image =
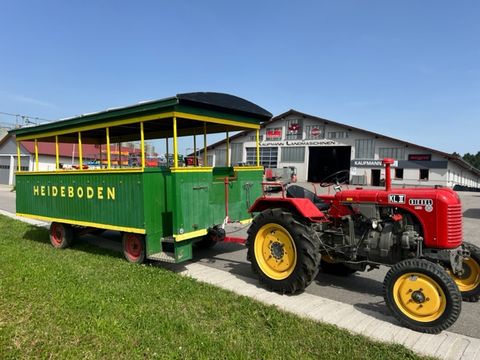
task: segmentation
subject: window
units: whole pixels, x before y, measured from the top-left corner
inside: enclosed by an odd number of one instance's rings
[[[305,127],[306,137],[306,139],[315,140],[324,138],[325,132],[324,125],[309,125]]]
[[[282,138],[282,128],[280,127],[276,128],[270,128],[266,129],[266,140],[268,141],[281,140]]]
[[[395,168],[395,178],[398,179],[403,179],[404,169],[402,168]]]
[[[282,162],[301,163],[303,163],[305,159],[305,147],[282,147],[281,150],[281,156]]]
[[[241,143],[232,143],[231,146],[231,164],[232,166],[236,166],[237,164],[242,162],[243,152],[243,144]]]
[[[337,131],[335,132],[328,132],[328,134],[327,138],[330,139],[341,139],[348,138],[348,132],[344,131]]]
[[[253,141],[256,142],[256,135],[252,135],[249,137],[249,141]],[[263,141],[263,135],[259,135],[259,142]]]
[[[276,168],[278,160],[278,147],[260,147],[260,165],[271,168]],[[246,148],[247,161],[247,165],[256,165],[256,148]]]
[[[207,154],[207,166],[212,167],[213,167],[213,155],[211,155]]]
[[[285,135],[286,140],[301,140],[303,131],[302,126],[302,121],[298,119],[288,119],[290,120],[286,120],[285,125],[286,123],[286,137]]]
[[[425,181],[429,180],[429,170],[427,169],[420,169],[419,172],[419,180],[423,180]]]
[[[10,166],[8,165],[0,165],[0,169],[10,169]]]
[[[215,159],[215,166],[219,167],[220,166],[225,166],[227,165],[226,160],[226,149],[216,149],[215,151],[214,149]]]
[[[360,159],[373,159],[374,157],[374,140],[372,139],[359,139],[355,140],[355,158]]]
[[[405,150],[406,149],[397,147],[398,148],[392,147],[394,148],[379,148],[379,158],[381,159],[388,158],[392,158],[396,160],[403,160],[405,155]]]

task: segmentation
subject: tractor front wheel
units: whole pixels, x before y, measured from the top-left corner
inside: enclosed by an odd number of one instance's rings
[[[383,288],[385,302],[393,314],[403,325],[416,331],[435,334],[450,327],[457,319],[461,310],[461,295],[455,283],[442,267],[429,261],[421,259],[408,259],[400,262],[393,266],[386,275]]]
[[[71,246],[74,240],[74,232],[71,226],[67,224],[55,222],[52,222],[50,227],[49,232],[50,241],[53,247],[61,249]]]
[[[145,238],[143,235],[131,233],[124,233],[122,237],[122,244],[124,256],[129,262],[139,264],[144,263],[146,255],[145,242]]]
[[[469,302],[478,302],[480,299],[480,248],[470,243],[464,243],[470,252],[470,257],[463,261],[463,274],[458,276],[452,273],[451,269],[447,269],[447,271],[451,276],[457,285],[462,295],[463,300]]]
[[[296,293],[304,290],[313,280],[318,272],[320,261],[320,243],[312,229],[303,223],[291,213],[282,209],[267,209],[255,217],[248,231],[247,246],[247,259],[251,262],[253,271],[258,274],[259,280],[272,290],[282,293]]]

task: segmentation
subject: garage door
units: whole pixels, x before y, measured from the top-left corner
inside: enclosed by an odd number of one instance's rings
[[[9,184],[10,164],[10,157],[0,157],[0,184],[4,184],[8,185]]]

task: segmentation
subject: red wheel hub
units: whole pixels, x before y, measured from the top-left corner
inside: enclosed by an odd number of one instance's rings
[[[134,260],[138,259],[141,255],[143,250],[143,248],[141,240],[138,235],[133,234],[129,234],[126,238],[125,247],[126,252],[131,259]]]
[[[51,238],[54,245],[58,246],[61,245],[63,240],[65,236],[65,232],[63,226],[59,224],[55,223],[52,226],[51,234]]]

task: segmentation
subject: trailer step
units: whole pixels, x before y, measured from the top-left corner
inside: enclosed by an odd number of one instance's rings
[[[176,261],[174,253],[170,252],[160,252],[148,256],[148,259],[164,262],[171,263],[176,263]]]
[[[167,237],[161,238],[161,241],[165,243],[174,243],[175,241],[174,237],[173,236],[169,236]]]

